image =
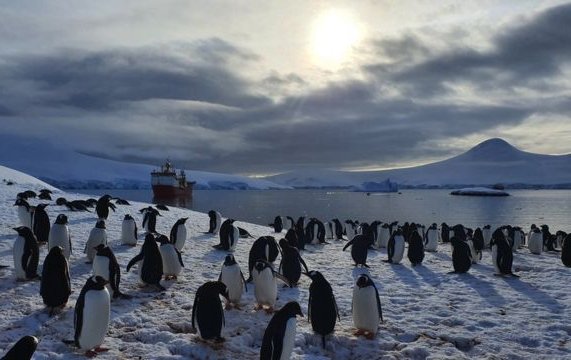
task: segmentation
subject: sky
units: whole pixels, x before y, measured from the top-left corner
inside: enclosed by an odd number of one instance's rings
[[[67,1],[0,1],[0,125],[4,135],[58,144],[85,153],[105,158],[158,165],[168,157],[180,168],[263,176],[304,168],[371,170],[418,165],[454,156],[489,138],[502,137],[522,150],[548,154],[571,153],[571,2],[565,1],[299,1]]]

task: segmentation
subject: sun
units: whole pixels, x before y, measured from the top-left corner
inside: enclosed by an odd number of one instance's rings
[[[314,21],[311,32],[310,50],[311,50],[312,59],[318,66],[331,69],[339,67],[343,62],[347,61],[353,47],[358,41],[360,37],[360,30],[357,22],[348,13],[338,10],[331,10],[322,14]]]

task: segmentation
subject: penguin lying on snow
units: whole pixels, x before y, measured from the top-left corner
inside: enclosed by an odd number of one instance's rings
[[[202,339],[207,340],[213,340],[220,343],[225,339],[220,335],[225,324],[224,313],[219,295],[221,295],[228,300],[228,291],[224,283],[217,281],[210,281],[199,287],[196,293],[192,309],[192,327],[198,331]]]
[[[296,315],[303,316],[299,303],[293,301],[287,303],[277,312],[273,316],[265,330],[260,351],[260,360],[289,359],[295,343],[296,323]]]
[[[33,336],[23,336],[18,342],[12,346],[8,352],[0,360],[30,360],[32,357],[37,347],[39,342],[37,338]]]
[[[378,291],[372,279],[367,274],[361,274],[358,278],[353,289],[352,308],[353,322],[357,331],[354,335],[364,335],[371,340],[377,333],[379,321],[383,322],[382,309]]]

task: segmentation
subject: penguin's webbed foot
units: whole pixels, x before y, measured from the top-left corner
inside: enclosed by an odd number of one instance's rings
[[[225,310],[230,310],[234,308],[234,305],[232,303],[228,302],[227,302],[225,306]]]
[[[274,313],[274,309],[273,306],[269,306],[269,307],[265,309],[265,312],[268,314],[272,314]]]

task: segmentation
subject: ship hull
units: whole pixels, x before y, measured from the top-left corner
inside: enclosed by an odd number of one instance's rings
[[[181,188],[167,185],[153,185],[152,188],[154,197],[158,198],[179,197],[192,197],[192,187]]]

